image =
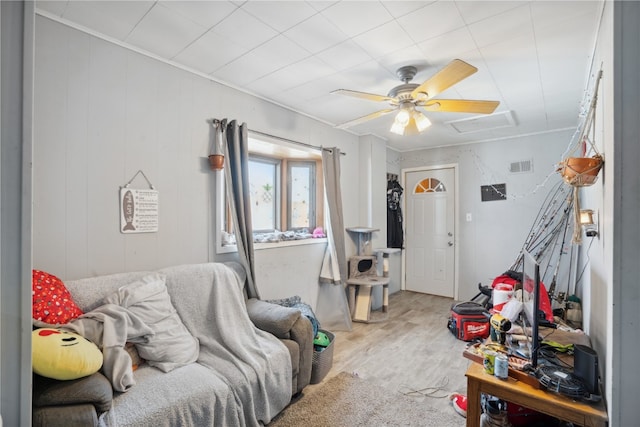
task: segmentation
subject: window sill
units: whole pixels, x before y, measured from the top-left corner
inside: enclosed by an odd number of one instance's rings
[[[254,243],[254,250],[261,250],[276,249],[285,247],[310,245],[327,243],[327,238],[308,238],[310,239],[291,240],[266,243]],[[237,248],[235,244],[226,246],[219,247],[217,253],[232,253],[237,252]]]

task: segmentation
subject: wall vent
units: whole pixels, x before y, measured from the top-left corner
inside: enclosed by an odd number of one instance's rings
[[[509,169],[510,173],[529,173],[533,172],[533,167],[532,160],[521,160],[523,161],[518,161],[510,163]]]

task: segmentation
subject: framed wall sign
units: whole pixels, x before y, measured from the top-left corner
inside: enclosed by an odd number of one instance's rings
[[[137,189],[129,188],[131,181],[125,186],[120,188],[120,192],[119,196],[120,202],[120,232],[124,234],[133,233],[149,233],[158,231],[159,217],[158,201],[159,199],[159,192],[153,188],[153,185],[147,180],[151,188],[147,189]]]

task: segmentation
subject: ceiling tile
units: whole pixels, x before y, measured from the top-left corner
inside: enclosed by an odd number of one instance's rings
[[[312,53],[317,53],[348,40],[348,36],[342,32],[339,28],[334,25],[321,14],[316,14],[310,18],[287,30],[284,34],[299,45]]]
[[[313,57],[310,57],[303,60],[278,70],[251,83],[247,86],[249,90],[262,94],[273,94],[291,89],[303,84],[326,76],[335,73],[333,69],[323,62]]]
[[[341,1],[320,12],[329,19],[347,35],[353,37],[391,21],[393,18],[387,10],[378,2],[346,1]],[[366,16],[366,20],[362,18]]]
[[[238,45],[226,38],[210,30],[186,48],[179,54],[173,58],[176,62],[181,63],[201,72],[208,74],[222,67],[236,59],[247,52],[248,50]]]
[[[395,51],[409,46],[413,44],[412,40],[397,22],[393,21],[361,34],[352,39],[374,58],[381,57]]]
[[[278,35],[276,31],[258,19],[241,9],[237,9],[223,21],[215,26],[212,30],[216,33],[234,41],[234,42],[247,49],[252,49],[256,47]]]
[[[253,51],[249,51],[248,53],[240,57],[217,70],[212,76],[222,82],[226,82],[236,87],[242,87],[259,78],[275,70],[279,67],[273,66],[269,63],[263,63],[261,67],[256,67],[255,64],[260,62],[264,58]]]
[[[429,62],[433,64],[445,64],[454,59],[471,50],[476,49],[476,45],[467,27],[463,27],[426,40],[418,44],[419,48]]]
[[[178,1],[172,0],[159,0],[160,4],[177,12],[188,18],[194,22],[208,29],[223,20],[238,7],[230,1],[216,0],[218,1],[182,0]]]
[[[324,117],[326,121],[334,125],[336,125],[346,121],[345,117],[350,117],[350,111],[345,112],[343,107],[336,103],[337,95],[332,95],[327,92],[323,96],[314,98],[313,103],[305,103],[304,108],[308,110],[311,114]]]
[[[299,1],[255,1],[251,2],[247,2],[243,5],[242,9],[273,28],[279,32],[284,32],[299,23],[318,13],[315,9],[305,2]]]
[[[533,25],[530,10],[528,6],[519,7],[474,23],[469,25],[468,28],[478,47],[482,48],[491,44],[502,42],[505,38],[505,34],[509,34],[511,38],[518,35],[524,35],[533,34]]]
[[[308,4],[316,10],[321,11],[327,8],[332,6],[333,4],[338,3],[338,1],[322,0],[309,0],[305,2]]]
[[[403,16],[397,20],[400,24],[415,42],[420,42],[440,35],[446,33],[464,26],[464,22],[458,11],[454,2],[436,2],[424,7],[409,15]]]
[[[154,1],[117,2],[105,1],[90,2],[78,1],[70,1],[62,17],[110,37],[120,40],[124,40],[130,32],[134,29],[136,25],[154,5]]]
[[[538,1],[532,3],[530,7],[533,21],[537,30],[549,26],[560,27],[566,22],[579,20],[585,29],[593,33],[593,28],[597,23],[600,17],[601,6],[601,2],[597,1]]]
[[[536,49],[531,36],[521,36],[506,40],[501,43],[496,43],[481,49],[488,70],[493,80],[499,82],[500,93],[506,105],[500,107],[517,111],[516,105],[523,103],[535,103],[539,105],[543,102],[542,89],[539,72],[539,66],[536,54]],[[509,51],[510,55],[505,58],[504,51]]]
[[[297,62],[311,55],[308,52],[286,37],[282,35],[280,35],[268,41],[254,50],[258,54],[262,56],[277,69]]]
[[[357,44],[351,40],[346,41],[321,52],[316,55],[318,57],[338,71],[345,70],[369,61],[373,58],[367,53]]]
[[[511,9],[532,3],[529,1],[467,1],[462,1],[456,1],[456,5],[466,24],[471,24],[505,12]]]
[[[389,12],[394,18],[397,18],[413,12],[434,2],[433,0],[429,1],[417,1],[413,0],[411,1],[382,1],[381,3]]]
[[[272,39],[241,57],[223,67],[216,72],[216,76],[220,76],[223,81],[231,82],[237,86],[243,86],[284,67],[299,61],[309,56],[309,53],[284,36],[280,35]]]
[[[165,58],[171,58],[181,51],[198,37],[205,33],[206,29],[198,25],[189,19],[177,14],[170,9],[160,4],[156,4],[151,10],[140,22],[125,40],[129,43]]]

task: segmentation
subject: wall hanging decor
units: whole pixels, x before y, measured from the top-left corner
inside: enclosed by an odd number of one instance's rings
[[[120,188],[119,196],[120,204],[120,232],[124,234],[135,233],[149,233],[158,231],[159,217],[158,203],[159,197],[159,193],[151,183],[142,170],[139,170],[128,183]],[[140,174],[143,176],[149,185],[149,189],[136,189],[130,188],[131,182]]]
[[[220,119],[213,119],[211,123],[214,130],[214,135],[211,154],[207,157],[209,158],[210,169],[214,171],[217,170],[222,170],[224,167],[224,150],[222,133],[223,133],[226,126],[227,119],[218,120]]]

